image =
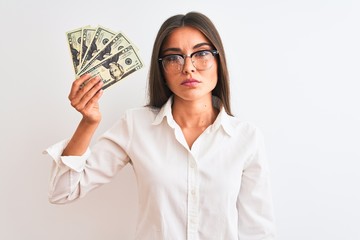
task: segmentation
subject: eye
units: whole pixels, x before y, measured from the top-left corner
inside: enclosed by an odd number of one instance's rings
[[[163,58],[164,60],[164,61],[171,63],[173,62],[177,62],[181,61],[182,57],[183,56],[177,55],[168,55]]]
[[[202,50],[204,51],[199,51],[195,53],[194,52],[194,57],[199,58],[205,58],[211,54],[210,51],[206,50]]]

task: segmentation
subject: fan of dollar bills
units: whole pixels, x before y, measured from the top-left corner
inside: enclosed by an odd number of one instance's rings
[[[121,32],[115,32],[101,26],[95,27],[87,26],[72,30],[66,33],[75,73],[75,76],[78,77],[84,74],[88,73],[95,77],[95,76],[99,76],[104,83],[103,88],[104,89],[123,79],[134,72],[142,68],[144,65],[138,53],[138,50],[132,42]]]

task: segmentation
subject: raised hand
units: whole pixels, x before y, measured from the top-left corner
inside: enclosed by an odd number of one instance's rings
[[[94,77],[92,78],[90,74],[85,74],[73,82],[70,93],[68,97],[72,105],[77,111],[81,113],[83,117],[83,121],[84,121],[88,124],[98,124],[101,120],[101,113],[99,109],[99,104],[98,102],[103,92],[102,88],[103,84],[99,77]]]

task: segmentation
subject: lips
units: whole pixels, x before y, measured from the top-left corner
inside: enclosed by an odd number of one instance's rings
[[[201,82],[195,79],[187,79],[185,80],[182,82],[181,81],[181,85],[186,86],[195,86]]]

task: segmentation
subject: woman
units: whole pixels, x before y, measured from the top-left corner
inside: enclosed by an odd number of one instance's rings
[[[72,106],[84,116],[71,139],[52,146],[47,151],[55,160],[51,181],[50,198],[51,203],[65,203],[84,196],[87,192],[104,183],[109,182],[116,173],[128,163],[132,164],[137,179],[139,195],[139,212],[136,239],[146,240],[175,239],[223,240],[242,239],[275,239],[268,170],[261,133],[253,125],[243,122],[232,116],[230,107],[229,83],[224,51],[220,37],[215,27],[207,17],[199,13],[191,12],[185,15],[178,15],[171,17],[164,22],[159,31],[154,44],[149,75],[149,102],[147,107],[128,110],[120,120],[100,138],[98,142],[89,151],[89,143],[101,119],[98,102],[102,94],[102,82],[95,78],[85,75],[74,81],[69,96]],[[88,80],[84,88],[79,87]]]

